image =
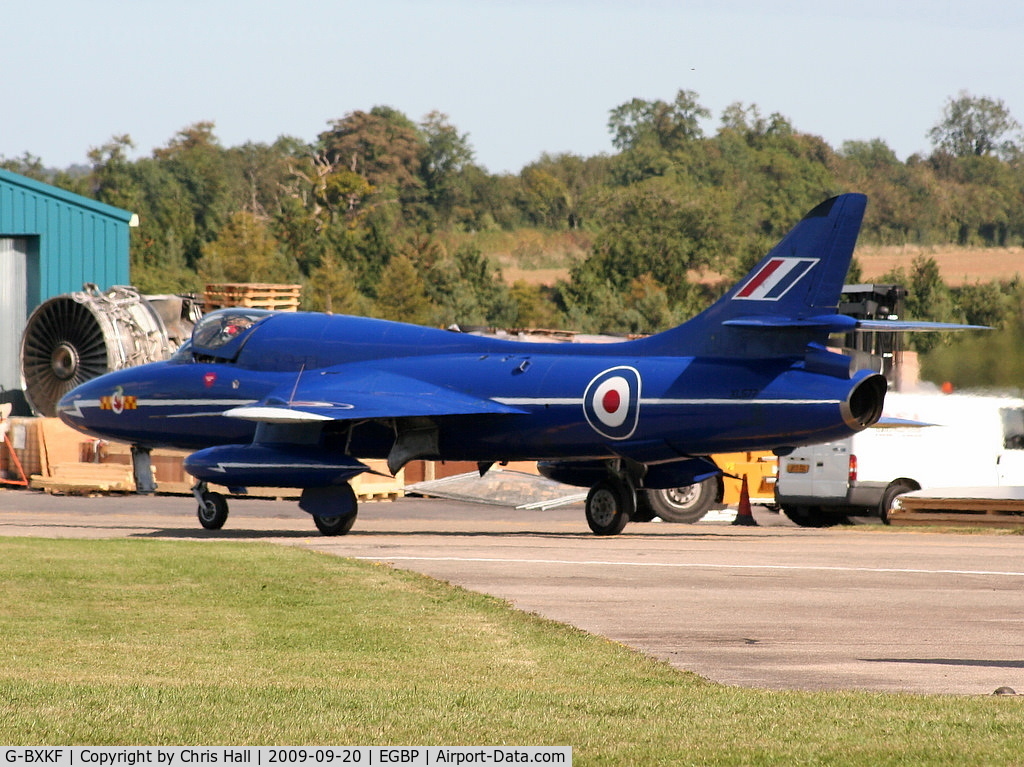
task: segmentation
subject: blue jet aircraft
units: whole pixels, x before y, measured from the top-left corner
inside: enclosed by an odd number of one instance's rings
[[[587,523],[597,535],[618,534],[635,511],[637,489],[682,487],[721,472],[707,454],[770,449],[781,455],[795,446],[838,439],[873,425],[882,413],[886,379],[870,370],[854,370],[851,359],[825,348],[830,334],[860,329],[936,329],[936,324],[859,321],[836,312],[866,204],[864,195],[844,194],[819,204],[744,278],[711,307],[680,326],[646,338],[614,344],[542,344],[519,342],[360,317],[233,308],[207,314],[172,359],[105,374],[76,388],[59,401],[59,415],[68,424],[88,434],[138,446],[190,449],[184,468],[195,477],[200,523],[218,530],[227,519],[227,503],[207,482],[241,493],[247,485],[302,488],[300,504],[326,536],[348,533],[357,515],[357,499],[347,480],[370,469],[358,458],[385,458],[392,473],[414,459],[477,461],[482,473],[496,462],[537,460],[542,474],[565,483],[591,488],[585,507]]]

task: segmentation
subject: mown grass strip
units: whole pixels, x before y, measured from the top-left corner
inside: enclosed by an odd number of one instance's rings
[[[512,609],[506,603],[407,572],[269,544],[1,539],[0,550],[0,743],[37,745],[126,744],[573,745],[576,764],[642,765],[673,764],[1019,764],[1024,742],[1024,713],[1019,699],[757,691],[724,687],[680,671],[601,638]]]

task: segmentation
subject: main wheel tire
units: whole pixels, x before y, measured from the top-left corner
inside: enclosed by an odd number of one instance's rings
[[[783,505],[782,509],[788,518],[799,526],[813,528],[823,528],[850,523],[847,515],[827,512],[818,506],[790,505]]]
[[[638,508],[649,507],[654,514],[666,522],[687,524],[697,522],[707,514],[715,500],[717,493],[717,478],[713,477],[700,482],[681,487],[661,490],[644,490],[638,494]]]
[[[229,513],[227,500],[222,494],[215,492],[204,492],[202,496],[202,501],[198,507],[197,516],[202,527],[209,530],[220,530],[226,522]]]
[[[890,512],[897,497],[906,493],[919,489],[915,485],[910,482],[902,480],[896,480],[886,487],[879,504],[878,515],[884,524],[890,524]]]
[[[344,516],[313,516],[314,522],[319,531],[324,535],[331,536],[343,535],[348,533],[353,526],[358,514],[354,512]]]
[[[340,495],[334,499],[338,508],[346,513],[334,515],[318,515],[314,514],[313,518],[316,526],[323,535],[332,536],[345,535],[350,531],[356,519],[358,510],[358,499],[353,489],[346,483],[335,489]]]
[[[586,501],[585,512],[589,527],[597,535],[618,535],[630,520],[636,506],[636,494],[626,482],[613,478],[607,478],[599,483],[590,490]]]

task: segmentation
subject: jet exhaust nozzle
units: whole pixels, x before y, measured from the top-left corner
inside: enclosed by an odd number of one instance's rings
[[[872,373],[862,379],[854,386],[843,405],[843,417],[848,426],[856,431],[861,431],[877,423],[881,417],[888,385],[884,376],[876,373]]]

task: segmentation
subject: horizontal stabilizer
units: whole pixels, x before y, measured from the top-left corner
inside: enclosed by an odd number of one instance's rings
[[[858,320],[856,330],[867,332],[899,332],[903,331],[916,332],[938,332],[980,330],[990,330],[989,326],[922,321],[880,320]]]
[[[831,333],[846,333],[854,331],[873,332],[940,332],[991,329],[987,326],[924,321],[878,320],[861,320],[845,315],[834,314],[806,317],[788,317],[771,315],[739,317],[724,321],[723,326],[757,329],[814,329]]]

